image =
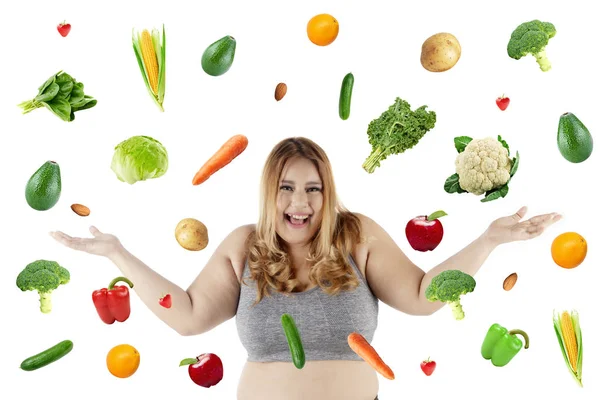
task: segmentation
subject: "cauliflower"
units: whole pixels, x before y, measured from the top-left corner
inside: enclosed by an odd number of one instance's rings
[[[489,137],[481,139],[473,139],[467,136],[454,137],[454,142],[458,155],[455,161],[455,173],[446,179],[443,189],[448,193],[471,193],[477,195],[486,194],[480,201],[487,202],[506,197],[509,190],[509,183],[518,169],[520,157],[518,151],[511,159],[509,145],[498,135],[497,139]]]
[[[512,166],[512,162],[508,151],[501,142],[494,138],[490,137],[482,139],[474,139],[468,143],[463,152],[459,153],[455,162],[456,172],[459,177],[459,184],[461,188],[468,192],[476,195],[480,195],[503,186],[509,181],[511,177],[510,173]]]

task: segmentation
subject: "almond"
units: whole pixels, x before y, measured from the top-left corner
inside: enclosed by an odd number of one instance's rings
[[[280,83],[276,86],[275,93],[275,97],[276,101],[279,101],[286,95],[287,91],[287,85],[284,83]]]
[[[516,283],[517,279],[518,278],[517,273],[512,273],[504,280],[503,287],[505,291],[509,291],[513,288]]]
[[[71,208],[77,215],[82,216],[86,216],[90,215],[90,209],[87,207],[81,204],[73,204],[72,203]]]

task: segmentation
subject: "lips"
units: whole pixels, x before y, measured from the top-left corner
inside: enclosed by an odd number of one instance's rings
[[[306,225],[309,221],[311,216],[310,214],[302,213],[284,213],[285,217],[289,224],[290,224],[295,227],[301,227]]]

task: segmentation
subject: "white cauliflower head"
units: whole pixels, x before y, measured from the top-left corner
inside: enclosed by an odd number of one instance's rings
[[[468,192],[476,195],[480,195],[486,192],[503,186],[509,181],[512,162],[509,157],[508,150],[503,146],[501,142],[494,138],[490,137],[482,139],[474,139],[469,142],[463,152],[459,153],[455,162],[456,172],[459,176],[459,184],[462,189]]]

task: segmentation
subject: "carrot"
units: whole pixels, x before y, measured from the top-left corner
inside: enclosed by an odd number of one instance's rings
[[[215,173],[230,163],[245,150],[248,144],[248,138],[243,135],[235,135],[227,140],[222,146],[198,171],[195,175],[192,182],[193,185],[198,185],[204,182],[208,179]]]
[[[373,348],[363,336],[358,333],[354,332],[348,336],[348,343],[351,349],[372,367],[384,377],[390,380],[394,380],[395,378],[393,371],[389,366],[385,364],[374,348]]]

